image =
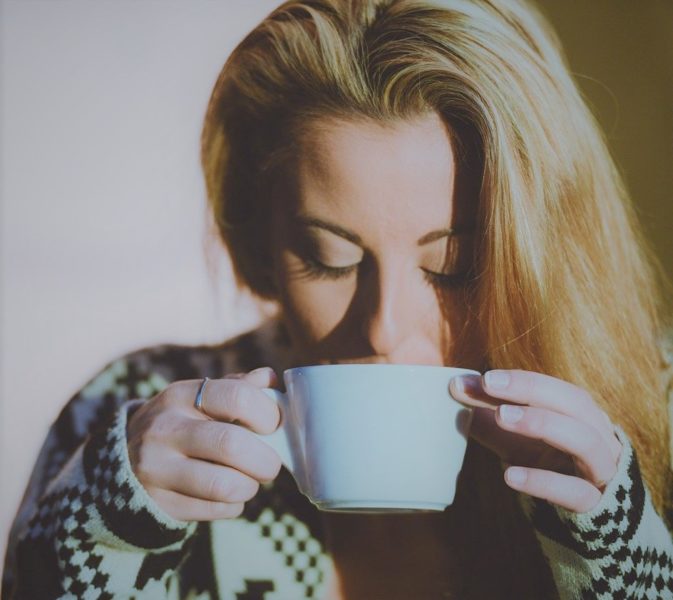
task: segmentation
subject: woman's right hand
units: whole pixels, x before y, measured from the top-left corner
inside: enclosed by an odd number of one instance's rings
[[[193,406],[202,379],[174,382],[135,411],[127,426],[128,449],[132,470],[154,501],[169,515],[180,520],[211,520],[237,517],[242,513],[245,502],[255,496],[261,483],[273,480],[281,469],[281,460],[275,451],[251,432],[270,434],[278,427],[280,415],[277,403],[263,392],[262,388],[275,386],[277,382],[274,370],[264,367],[245,374],[230,375],[222,379],[209,380],[203,395],[202,412]]]

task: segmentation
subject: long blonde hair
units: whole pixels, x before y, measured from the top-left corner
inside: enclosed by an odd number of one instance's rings
[[[569,73],[554,33],[534,9],[518,0],[291,0],[278,7],[239,44],[224,65],[211,97],[202,137],[202,160],[209,202],[220,236],[229,249],[238,279],[261,297],[274,297],[264,216],[273,179],[288,165],[303,133],[315,119],[330,117],[389,121],[408,118],[430,110],[440,113],[462,144],[462,165],[470,164],[478,185],[477,212],[481,235],[476,254],[476,288],[472,322],[484,339],[487,366],[545,372],[584,387],[631,438],[655,505],[662,515],[672,508],[667,409],[661,372],[660,311],[654,262],[642,240],[625,189],[600,132]]]

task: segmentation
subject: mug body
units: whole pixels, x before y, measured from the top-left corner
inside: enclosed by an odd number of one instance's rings
[[[345,364],[301,367],[287,370],[284,374],[288,399],[284,417],[293,452],[295,469],[301,472],[300,490],[322,510],[369,512],[424,510],[442,510],[453,501],[457,479],[464,457],[472,411],[454,400],[449,394],[449,382],[454,376],[478,372],[460,368],[407,365],[373,364]]]

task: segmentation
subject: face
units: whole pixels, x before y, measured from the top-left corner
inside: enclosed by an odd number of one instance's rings
[[[386,126],[369,121],[324,121],[312,127],[298,155],[294,180],[275,196],[272,208],[274,273],[281,310],[295,350],[294,364],[314,364],[348,362],[372,362],[441,365],[456,359],[457,332],[463,328],[466,314],[466,289],[472,258],[472,214],[467,197],[456,193],[456,167],[449,132],[435,113]]]

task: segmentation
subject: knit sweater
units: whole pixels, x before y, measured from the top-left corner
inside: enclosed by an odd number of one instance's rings
[[[143,349],[111,362],[69,401],[50,430],[42,448],[10,534],[2,587],[2,598],[219,598],[235,600],[294,600],[323,597],[327,581],[335,569],[327,548],[318,510],[299,492],[293,479],[284,468],[273,482],[263,485],[238,518],[211,522],[184,522],[171,518],[150,498],[131,470],[126,443],[126,422],[131,411],[173,381],[225,375],[267,365],[282,370],[288,347],[281,329],[273,322],[221,345],[191,347],[167,345]],[[627,435],[617,426],[617,434],[623,446],[617,472],[607,486],[598,505],[586,513],[576,514],[542,500],[516,493],[548,568],[558,598],[586,598],[673,599],[673,540],[664,520],[655,510],[639,470],[637,457]],[[673,419],[673,392],[669,397]]]

